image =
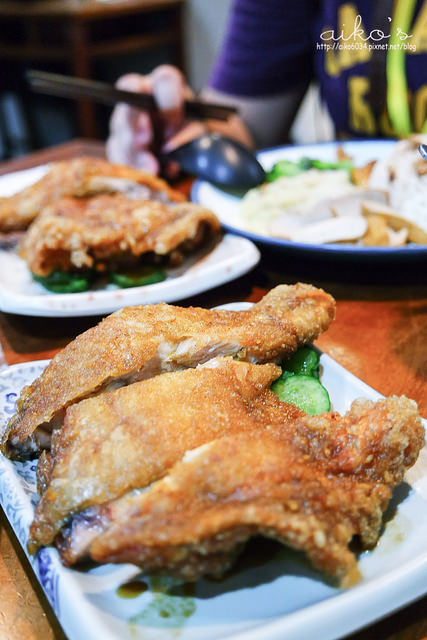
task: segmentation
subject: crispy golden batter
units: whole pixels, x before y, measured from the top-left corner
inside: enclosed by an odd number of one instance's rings
[[[167,205],[159,202],[131,199],[121,194],[101,195],[90,198],[64,198],[46,207],[29,228],[22,245],[21,255],[27,262],[29,269],[38,276],[45,276],[58,269],[65,271],[83,268],[105,268],[106,264],[128,262],[130,258],[149,253],[164,256],[174,251],[183,253],[195,248],[210,236],[220,232],[220,223],[214,213],[196,204],[186,203]]]
[[[288,405],[279,401],[272,392],[267,391],[255,401],[258,418],[265,417],[265,428],[222,437],[189,452],[161,479],[144,492],[133,490],[117,500],[99,507],[93,507],[75,516],[58,541],[64,563],[71,563],[88,556],[99,562],[133,562],[147,572],[159,571],[193,580],[204,574],[219,574],[229,566],[241,546],[250,536],[261,534],[306,552],[315,567],[339,578],[350,576],[356,567],[356,559],[348,547],[353,535],[359,535],[364,548],[370,548],[378,538],[383,514],[394,486],[402,480],[405,470],[414,463],[424,442],[424,431],[414,402],[404,397],[394,397],[374,403],[366,400],[356,401],[346,416],[327,414],[312,417],[297,412],[296,417],[271,424],[270,420]]]
[[[76,404],[66,412],[63,428],[53,437],[49,478],[44,481],[47,488],[38,504],[30,533],[31,545],[49,544],[69,515],[93,505],[104,503],[120,496],[132,489],[144,487],[160,477],[188,451],[222,435],[246,430],[263,423],[251,409],[256,398],[263,395],[270,385],[281,373],[281,368],[273,364],[259,365],[235,361],[229,357],[215,359],[194,369],[157,376]],[[283,421],[296,416],[299,412],[294,406],[282,404],[281,417]],[[41,475],[47,475],[43,458]]]
[[[169,187],[166,182],[157,177],[139,170],[124,166],[110,163],[103,159],[87,157],[79,157],[71,160],[53,163],[49,172],[41,179],[13,196],[0,198],[0,231],[13,231],[26,229],[29,225],[45,206],[65,196],[71,196],[82,197],[99,193],[124,191],[142,199],[159,199],[165,201],[182,201],[186,198],[179,192]]]
[[[110,385],[121,386],[162,373],[192,367],[220,355],[233,355],[247,361],[263,363],[284,358],[292,353],[303,344],[313,340],[328,327],[335,315],[335,304],[333,298],[322,290],[306,284],[277,286],[248,311],[212,310],[197,308],[182,308],[164,304],[123,308],[107,317],[97,326],[80,335],[54,358],[39,378],[21,392],[17,412],[10,421],[2,439],[2,450],[7,456],[17,458],[35,455],[46,446],[41,441],[55,425],[54,419],[61,421],[66,407],[80,400],[104,392]]]

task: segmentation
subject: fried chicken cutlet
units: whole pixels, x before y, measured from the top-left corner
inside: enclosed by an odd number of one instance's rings
[[[306,552],[315,567],[341,579],[356,569],[356,559],[348,546],[354,535],[360,536],[363,548],[371,548],[377,540],[384,512],[394,487],[403,479],[404,472],[413,465],[424,442],[424,432],[415,402],[403,397],[393,397],[376,402],[359,399],[344,417],[332,412],[312,417],[283,402],[271,391],[265,389],[247,402],[246,418],[239,411],[240,431],[228,433],[187,452],[164,476],[143,492],[137,485],[115,500],[87,508],[70,518],[56,541],[64,563],[70,564],[89,558],[101,562],[133,562],[147,572],[159,572],[193,580],[205,574],[220,574],[229,567],[249,537],[260,534]],[[66,480],[85,477],[78,468],[70,469],[68,477],[60,477],[55,489],[60,497]],[[178,433],[168,430],[160,447],[165,449],[178,438],[180,414],[176,425]],[[223,411],[227,410],[235,392],[230,388],[223,398]],[[156,414],[157,427],[162,434],[162,411]],[[39,510],[30,532],[38,534]],[[98,462],[100,473],[105,465],[101,453]],[[144,464],[144,451],[141,447],[141,458],[136,464]],[[80,416],[82,428],[84,411],[82,402]],[[228,418],[234,422],[232,407]],[[193,390],[196,403],[200,395]],[[259,365],[245,365],[259,370]],[[203,420],[210,419],[205,412]]]
[[[34,184],[11,196],[0,198],[0,231],[7,232],[26,229],[29,225],[38,215],[45,206],[65,196],[82,197],[102,193],[123,192],[140,199],[159,200],[163,202],[173,201],[178,202],[185,200],[183,194],[173,189],[163,180],[151,174],[132,168],[121,165],[110,163],[103,159],[82,156],[69,160],[52,163],[51,167],[47,174]]]
[[[180,263],[184,255],[218,233],[220,229],[220,222],[213,212],[193,203],[176,203],[172,206],[158,202],[131,199],[121,194],[95,196],[90,198],[63,198],[46,207],[30,227],[22,243],[21,255],[26,261],[31,272],[39,276],[49,275],[56,270],[68,271],[79,269],[91,269],[104,270],[108,267],[112,269],[123,264],[128,267],[136,263],[142,256],[161,257],[174,266]]]
[[[99,324],[79,336],[54,357],[43,373],[30,385],[22,390],[17,406],[17,413],[11,418],[2,438],[1,450],[11,458],[33,457],[49,446],[51,429],[61,426],[64,411],[69,405],[117,386],[122,386],[166,372],[193,367],[216,356],[231,355],[250,362],[259,363],[279,361],[292,353],[302,345],[313,340],[328,327],[335,315],[335,302],[329,294],[310,285],[300,283],[295,285],[280,285],[273,289],[259,302],[246,311],[216,310],[189,307],[183,308],[165,304],[151,305],[124,308],[110,315]]]
[[[135,488],[142,488],[164,475],[173,464],[184,456],[185,452],[220,436],[263,426],[256,413],[257,398],[264,398],[264,393],[281,373],[281,368],[275,364],[254,365],[227,357],[214,359],[196,368],[161,375],[77,403],[67,410],[63,428],[53,435],[49,466],[43,459],[38,473],[38,483],[42,493],[31,529],[32,544],[49,544],[70,515],[91,506],[112,500]],[[281,417],[284,421],[301,413],[294,406],[284,404]]]

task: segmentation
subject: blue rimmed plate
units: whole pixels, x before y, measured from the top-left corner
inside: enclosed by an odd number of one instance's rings
[[[395,248],[385,247],[364,247],[341,243],[331,244],[311,244],[291,241],[261,235],[244,230],[239,214],[239,206],[240,196],[219,188],[208,182],[197,180],[193,185],[191,196],[192,200],[213,210],[220,219],[224,229],[250,239],[263,249],[279,252],[289,258],[314,260],[317,264],[334,263],[366,266],[385,265],[412,265],[427,264],[427,245],[417,245],[413,244]],[[364,140],[362,141],[342,141],[304,145],[283,146],[260,151],[256,156],[267,171],[274,163],[282,159],[297,161],[302,157],[311,157],[326,161],[336,161],[338,147],[353,158],[356,166],[361,166],[373,160],[381,160],[389,154],[396,142],[392,140]]]

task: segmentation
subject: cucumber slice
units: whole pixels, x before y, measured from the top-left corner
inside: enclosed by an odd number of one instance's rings
[[[281,401],[293,404],[300,408],[306,413],[310,415],[316,415],[330,410],[330,400],[328,392],[318,380],[310,376],[304,375],[293,375],[284,379],[280,378],[272,384],[271,388],[279,397]]]
[[[110,280],[115,284],[122,288],[128,288],[132,287],[143,286],[160,282],[166,279],[166,275],[164,271],[158,268],[146,265],[124,272],[110,272]]]
[[[309,347],[302,347],[288,360],[284,361],[282,364],[282,368],[284,372],[290,372],[296,375],[306,375],[318,378],[319,376],[319,356],[317,352]]]
[[[90,286],[92,278],[92,274],[87,273],[83,274],[73,272],[55,271],[47,276],[39,276],[32,274],[35,281],[43,285],[47,289],[55,293],[76,293],[88,290]]]

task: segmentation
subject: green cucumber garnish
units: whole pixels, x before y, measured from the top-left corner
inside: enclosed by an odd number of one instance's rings
[[[312,377],[319,378],[319,356],[317,352],[309,347],[302,347],[288,360],[282,362],[282,366],[283,372],[289,374],[314,376]],[[282,373],[282,378],[284,377]]]
[[[127,288],[147,285],[156,283],[166,280],[166,273],[161,269],[149,265],[145,265],[137,268],[121,272],[115,271],[110,273],[110,281],[122,288]]]
[[[292,375],[284,379],[280,378],[272,384],[271,388],[279,397],[281,401],[293,404],[301,409],[306,413],[310,415],[316,415],[330,410],[331,406],[328,392],[319,381],[311,376],[303,375]]]
[[[46,276],[38,276],[34,274],[33,275],[34,280],[39,283],[47,289],[55,293],[76,293],[88,290],[91,284],[92,274],[85,274],[73,272],[66,272],[57,270]]]

